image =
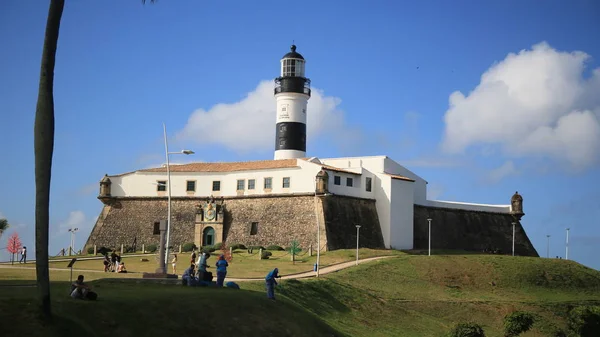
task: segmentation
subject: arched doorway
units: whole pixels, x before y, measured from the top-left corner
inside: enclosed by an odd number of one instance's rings
[[[215,232],[213,228],[211,227],[206,227],[203,231],[203,237],[202,244],[203,246],[212,245],[214,244],[214,240]]]

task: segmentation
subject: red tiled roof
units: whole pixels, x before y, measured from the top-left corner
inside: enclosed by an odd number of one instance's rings
[[[225,162],[207,163],[203,162],[177,165],[170,165],[170,172],[227,172],[240,171],[257,170],[270,169],[293,168],[298,167],[297,160],[295,159],[284,159],[282,160],[267,160],[259,161],[237,162]],[[166,172],[166,167],[159,167],[157,168],[153,168],[140,170],[137,172]]]
[[[337,172],[346,173],[356,175],[360,175],[362,174],[358,173],[352,171],[346,170],[339,168],[327,165],[321,164],[319,164],[323,169]]]

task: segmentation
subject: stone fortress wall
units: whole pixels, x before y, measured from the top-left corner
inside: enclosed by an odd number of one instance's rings
[[[414,250],[428,250],[429,230],[428,218],[432,218],[431,235],[431,249],[465,250],[481,252],[486,249],[493,250],[500,249],[503,254],[512,254],[512,222],[516,222],[515,231],[515,255],[526,256],[539,256],[529,239],[519,220],[521,217],[508,213],[500,213],[416,205],[414,209]]]
[[[314,197],[314,195],[272,195],[267,196],[223,198],[224,211],[223,236],[229,244],[240,243],[247,245],[278,245],[287,248],[294,239],[305,249],[312,245],[315,250],[317,246],[317,216],[321,231],[320,246],[325,250],[356,247],[356,231],[355,224],[361,224],[361,247],[382,248],[383,242],[374,200],[363,199],[331,195]],[[167,209],[167,197],[125,197],[115,198],[105,204],[86,243],[86,248],[95,245],[109,247],[131,246],[135,242],[138,248],[143,244],[159,244],[159,235],[154,234],[154,223],[166,219]],[[176,247],[182,244],[195,241],[196,214],[198,205],[206,202],[206,198],[184,197],[172,198],[172,223],[170,237],[170,245]],[[251,222],[258,222],[258,229],[255,235],[251,234]],[[224,241],[217,237],[216,242]]]

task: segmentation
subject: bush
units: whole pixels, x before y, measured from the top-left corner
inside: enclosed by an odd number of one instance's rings
[[[233,249],[231,250],[243,249],[247,249],[245,245],[241,244],[232,244],[230,247]]]
[[[600,331],[600,306],[580,306],[573,309],[569,312],[568,319],[568,325],[570,330],[579,336],[584,337],[593,336],[597,336],[597,332]]]
[[[261,246],[249,246],[248,249],[257,250],[262,249],[263,251],[266,250],[265,247]]]
[[[210,246],[206,245],[208,246],[204,246],[201,248],[201,252],[206,252],[211,253],[215,251],[216,249],[215,250],[214,246]]]
[[[94,254],[94,247],[92,246],[93,247],[88,247],[87,250],[87,254],[91,255]]]
[[[447,337],[485,337],[484,331],[480,325],[475,323],[458,323],[453,327],[447,335]]]
[[[156,252],[158,248],[156,244],[150,244],[145,247],[146,251],[151,252],[149,253],[154,253]]]
[[[217,243],[214,245],[212,246],[216,249],[214,250],[221,250],[223,245],[223,244],[224,243],[221,242]]]
[[[192,242],[189,243],[186,243],[182,245],[182,252],[190,252],[198,247]]]
[[[135,251],[133,246],[127,246],[129,247],[124,247],[124,252],[127,253],[135,253]]]
[[[271,246],[267,246],[266,249],[270,251],[284,251],[284,248],[280,247],[282,246],[274,245],[269,245]]]
[[[263,250],[262,252],[261,259],[270,259],[268,258],[273,255],[272,254],[271,252],[267,250]]]
[[[531,313],[520,311],[516,311],[509,314],[504,317],[504,326],[505,336],[510,337],[514,337],[528,331],[532,326],[534,322],[534,317]]]

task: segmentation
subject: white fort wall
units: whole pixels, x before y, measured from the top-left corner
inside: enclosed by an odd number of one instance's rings
[[[249,195],[294,193],[314,193],[314,178],[318,170],[302,170],[298,168],[284,168],[280,169],[227,172],[171,172],[171,196],[177,197],[186,196],[226,196]],[[131,196],[165,196],[167,191],[158,191],[157,185],[158,181],[167,181],[167,174],[163,172],[136,172],[127,175],[110,177],[112,182],[111,189],[111,194],[116,197]],[[194,192],[186,192],[187,181],[196,181],[196,187]],[[264,178],[272,178],[272,189],[264,189]],[[290,188],[283,188],[283,177],[290,177]],[[255,180],[255,190],[248,190],[248,182],[251,178]],[[244,190],[237,191],[237,180],[244,180]],[[220,191],[213,191],[213,181],[220,181]]]

